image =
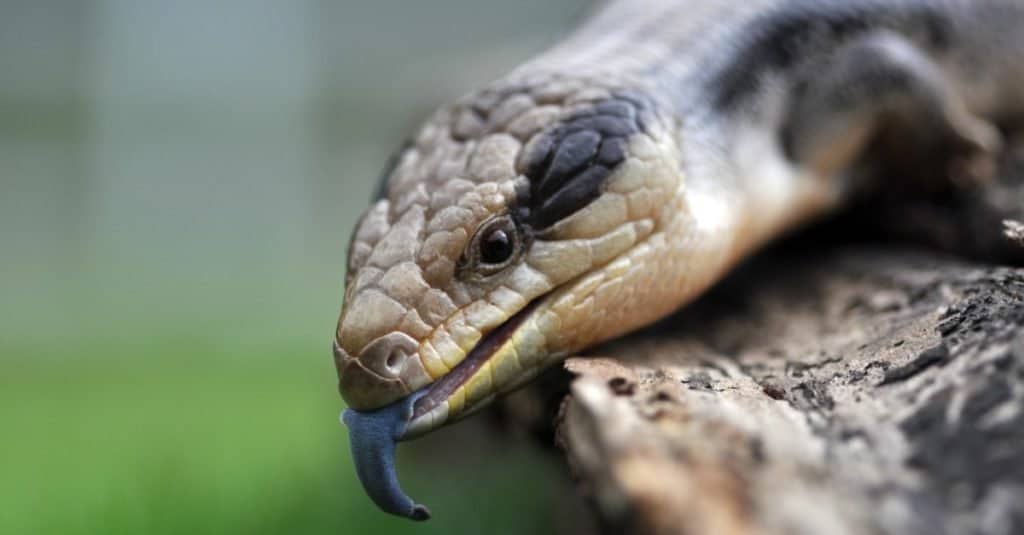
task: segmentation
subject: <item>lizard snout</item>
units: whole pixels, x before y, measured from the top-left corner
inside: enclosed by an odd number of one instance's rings
[[[425,375],[417,355],[419,343],[409,335],[399,332],[393,332],[373,340],[354,358],[344,350],[336,339],[334,343],[334,357],[340,380],[339,385],[340,393],[350,407],[359,410],[374,409],[391,403],[412,393],[404,379],[415,376]]]

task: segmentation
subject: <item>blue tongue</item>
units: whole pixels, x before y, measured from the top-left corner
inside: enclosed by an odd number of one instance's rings
[[[396,443],[402,436],[412,415],[413,403],[424,394],[420,392],[411,395],[393,404],[373,411],[363,412],[347,409],[342,413],[342,420],[349,430],[350,447],[358,477],[368,495],[385,512],[419,521],[428,520],[431,515],[426,507],[413,501],[400,487],[395,466],[395,455]]]

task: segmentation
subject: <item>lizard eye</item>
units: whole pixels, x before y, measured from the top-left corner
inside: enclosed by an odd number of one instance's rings
[[[469,255],[470,264],[475,267],[475,271],[484,275],[492,275],[507,267],[515,258],[521,250],[521,241],[518,228],[513,220],[507,216],[499,216],[483,224],[474,237],[470,246]]]

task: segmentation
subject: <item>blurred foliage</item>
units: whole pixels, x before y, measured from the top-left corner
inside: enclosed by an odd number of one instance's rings
[[[354,2],[245,0],[164,2],[157,0],[10,0],[0,3],[0,413],[0,533],[541,533],[554,524],[556,492],[549,467],[514,442],[445,441],[446,429],[431,446],[413,442],[400,448],[400,467],[406,489],[433,509],[436,519],[419,526],[378,513],[360,489],[350,467],[329,345],[340,302],[346,240],[372,190],[379,167],[423,112],[543,48],[579,11],[584,1],[477,2],[468,0]]]

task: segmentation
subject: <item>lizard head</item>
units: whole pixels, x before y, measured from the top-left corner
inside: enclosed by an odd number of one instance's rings
[[[418,435],[472,412],[497,395],[517,387],[557,360],[658,318],[676,305],[648,297],[681,281],[657,272],[643,260],[665,244],[661,234],[680,184],[679,148],[673,129],[643,92],[610,89],[595,81],[549,77],[480,92],[436,113],[401,152],[385,175],[383,193],[358,223],[349,248],[345,298],[333,345],[342,396],[352,409],[369,412],[417,393],[405,437]]]

